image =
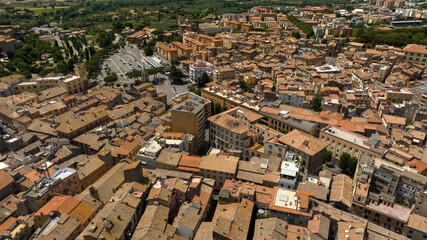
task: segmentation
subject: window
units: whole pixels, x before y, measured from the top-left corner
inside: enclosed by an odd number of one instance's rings
[[[269,145],[269,149],[272,149],[272,145]]]

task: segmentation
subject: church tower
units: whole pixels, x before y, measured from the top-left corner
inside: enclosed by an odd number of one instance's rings
[[[143,82],[147,82],[149,81],[149,77],[147,73],[144,65],[142,66],[141,75],[141,81]]]

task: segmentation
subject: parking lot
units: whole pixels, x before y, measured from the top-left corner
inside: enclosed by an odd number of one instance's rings
[[[119,84],[122,85],[126,83],[127,85],[133,84],[136,80],[127,77],[125,73],[135,70],[142,70],[144,66],[147,69],[161,66],[159,59],[155,57],[144,57],[141,51],[135,46],[127,46],[124,48],[116,51],[108,57],[104,58],[101,64],[102,69],[97,79],[98,84],[103,83],[103,79],[110,73],[114,72],[118,75],[118,80],[115,85]],[[172,84],[167,75],[163,74],[157,74],[157,78],[154,80],[154,76],[150,76],[150,81],[153,81],[154,85],[158,91],[167,94],[168,104],[172,104],[172,99],[175,95],[187,92],[188,88],[188,84],[186,80],[181,84]]]
[[[98,79],[101,81],[107,76],[110,71],[111,73],[115,72],[120,80],[115,84],[121,84],[121,85],[125,83],[129,84],[134,83],[135,80],[127,77],[125,74],[133,70],[142,70],[144,66],[147,69],[152,67],[143,61],[143,56],[140,50],[135,47],[126,47],[116,51],[107,58],[103,59],[101,66],[102,69]]]

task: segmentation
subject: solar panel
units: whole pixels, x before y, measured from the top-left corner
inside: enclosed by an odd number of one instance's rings
[[[288,200],[288,196],[286,195],[279,195],[279,200],[287,202]]]

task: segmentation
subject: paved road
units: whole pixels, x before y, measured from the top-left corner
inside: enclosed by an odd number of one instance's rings
[[[166,94],[167,95],[167,99],[168,105],[172,105],[172,98],[175,96],[188,91],[188,82],[184,82],[183,84],[172,84],[170,80],[169,79],[168,80],[166,75],[159,75],[159,81],[155,81],[158,83],[153,86],[155,86],[158,92],[162,92]]]

